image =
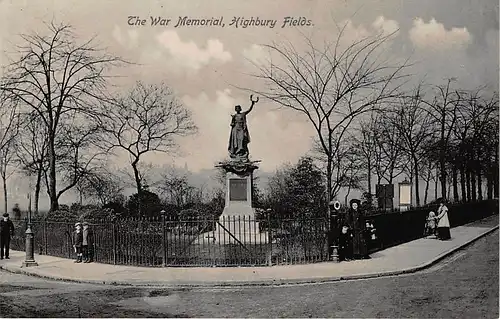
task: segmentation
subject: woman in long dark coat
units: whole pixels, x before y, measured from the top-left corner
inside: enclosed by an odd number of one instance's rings
[[[365,230],[365,222],[363,214],[360,208],[360,202],[357,198],[350,201],[350,208],[348,214],[348,218],[350,227],[352,231],[353,237],[352,243],[353,251],[353,255],[354,259],[366,259],[370,258],[368,254],[368,249],[366,241]]]

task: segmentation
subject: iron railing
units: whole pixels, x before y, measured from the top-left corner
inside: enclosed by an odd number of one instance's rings
[[[285,264],[308,263],[328,260],[326,242],[328,230],[326,220],[313,218],[300,220],[265,217],[260,219],[248,216],[224,216],[219,219],[196,218],[181,220],[165,218],[119,218],[112,220],[97,220],[89,221],[94,234],[93,256],[95,261],[110,264],[158,267],[159,266],[267,266],[277,264]],[[35,253],[67,258],[75,258],[71,240],[74,223],[43,220],[32,220],[32,226],[35,236]],[[12,249],[24,250],[24,233],[27,221],[17,222],[16,233],[12,241]]]
[[[264,266],[321,262],[329,260],[329,241],[330,229],[329,221],[322,218],[288,218],[271,214],[256,217],[246,216],[224,216],[219,219],[197,218],[180,220],[166,216],[151,218],[118,218],[111,220],[97,220],[89,221],[94,233],[94,261],[111,264],[155,267],[170,266]],[[422,237],[426,218],[430,210],[436,211],[438,207],[425,207],[399,213],[382,214],[367,216],[367,220],[372,221],[376,230],[377,240],[369,243],[369,248],[371,252],[383,249]],[[32,220],[36,253],[66,258],[75,258],[71,240],[74,223],[43,220]],[[498,213],[498,200],[486,200],[479,202],[449,205],[449,217],[452,228]],[[11,249],[24,251],[24,233],[27,221],[16,221],[16,233],[11,242]]]

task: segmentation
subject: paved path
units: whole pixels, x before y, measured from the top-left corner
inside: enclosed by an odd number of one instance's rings
[[[419,272],[396,276],[358,280],[311,284],[271,286],[191,287],[137,287],[78,283],[58,281],[0,271],[0,318],[33,318],[46,317],[50,318],[99,317],[121,318],[125,317],[140,318],[174,318],[178,317],[237,318],[427,318],[498,318],[499,239],[497,230],[450,255],[438,263]]]
[[[237,285],[274,285],[291,283],[320,282],[394,275],[411,272],[426,268],[444,257],[492,231],[498,228],[499,216],[495,215],[485,219],[451,229],[452,238],[449,242],[423,238],[372,254],[371,259],[337,263],[327,262],[313,264],[266,267],[232,267],[210,268],[193,267],[183,268],[152,268],[125,266],[119,266],[95,263],[89,264],[75,264],[72,260],[42,255],[34,255],[39,266],[25,268],[21,267],[25,252],[12,251],[10,260],[0,260],[0,268],[9,271],[48,278],[80,282],[146,286],[214,286]]]

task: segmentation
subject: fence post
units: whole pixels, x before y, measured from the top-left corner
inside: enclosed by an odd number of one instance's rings
[[[162,227],[162,266],[165,267],[166,267],[166,260],[167,256],[166,251],[166,231],[165,210],[163,210],[159,213],[161,213]]]

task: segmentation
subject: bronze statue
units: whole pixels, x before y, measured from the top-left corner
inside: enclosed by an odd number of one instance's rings
[[[252,111],[254,104],[258,102],[259,98],[253,101],[253,97],[254,96],[250,95],[251,107],[246,111],[242,112],[240,105],[236,105],[235,108],[236,114],[232,115],[231,125],[231,129],[228,149],[231,159],[241,161],[248,161],[249,152],[248,147],[248,143],[250,143],[250,137],[247,125],[246,116]]]

